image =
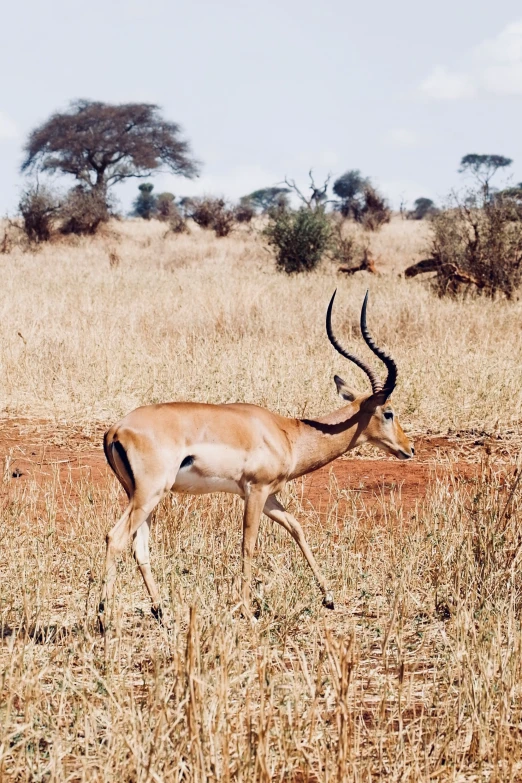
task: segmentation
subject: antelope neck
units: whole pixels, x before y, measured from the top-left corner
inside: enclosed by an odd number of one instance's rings
[[[358,406],[349,405],[317,419],[304,419],[296,420],[299,428],[299,434],[296,446],[297,458],[292,478],[298,477],[322,467],[356,446],[367,422],[362,420],[367,418],[361,412]]]

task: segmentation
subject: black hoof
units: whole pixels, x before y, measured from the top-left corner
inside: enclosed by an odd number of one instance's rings
[[[334,610],[334,603],[333,596],[331,592],[327,592],[323,598],[323,599],[322,603],[324,607],[330,610]]]
[[[152,606],[151,609],[152,616],[161,624],[163,624],[163,613],[161,605],[159,605],[156,607]]]

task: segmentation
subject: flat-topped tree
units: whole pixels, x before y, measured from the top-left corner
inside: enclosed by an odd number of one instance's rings
[[[461,159],[459,173],[471,173],[481,185],[486,199],[489,194],[489,184],[492,178],[499,169],[508,167],[513,163],[512,159],[499,155],[488,155],[468,154]]]
[[[255,209],[259,209],[262,213],[278,207],[287,207],[289,202],[288,197],[290,189],[286,187],[275,186],[259,189],[245,196],[240,200],[244,203],[250,203]]]
[[[339,206],[339,210],[345,217],[357,215],[360,208],[359,202],[362,197],[363,192],[368,183],[368,179],[362,176],[359,170],[347,170],[345,173],[335,180],[332,188],[334,193],[341,201]]]
[[[31,132],[24,149],[25,157],[21,168],[23,172],[33,171],[72,175],[84,188],[97,192],[107,204],[107,190],[115,184],[131,177],[149,177],[156,170],[167,171],[190,178],[198,174],[198,163],[192,156],[189,143],[181,137],[180,125],[163,119],[158,106],[144,103],[110,104],[96,101],[79,100],[72,103],[68,111],[53,114],[46,122]]]

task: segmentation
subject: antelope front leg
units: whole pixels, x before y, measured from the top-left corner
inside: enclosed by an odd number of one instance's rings
[[[324,576],[321,571],[309,546],[304,535],[302,528],[296,518],[292,516],[276,498],[274,495],[270,495],[266,502],[263,511],[269,518],[277,522],[289,532],[299,546],[311,569],[323,593],[323,605],[329,609],[334,609],[333,595]]]
[[[249,615],[251,614],[250,607],[250,593],[252,573],[252,559],[257,539],[262,511],[269,491],[264,488],[252,487],[249,491],[245,498],[245,506],[243,523],[242,566],[242,598],[245,609]]]

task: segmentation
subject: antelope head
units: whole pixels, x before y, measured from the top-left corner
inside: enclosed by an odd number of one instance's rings
[[[358,394],[347,386],[343,379],[336,375],[334,377],[338,393],[342,399],[353,404],[360,411],[361,417],[360,435],[357,440],[358,444],[367,441],[378,447],[387,453],[403,460],[412,458],[415,450],[403,430],[391,404],[391,395],[396,385],[397,377],[397,367],[393,358],[377,345],[370,334],[366,324],[366,313],[368,297],[367,290],[361,310],[360,327],[363,338],[370,349],[383,363],[387,370],[386,380],[382,383],[369,365],[356,356],[343,348],[333,333],[331,322],[331,316],[336,290],[329,303],[326,319],[326,328],[329,339],[334,347],[342,356],[355,364],[364,371],[370,381],[372,388],[371,394]]]

